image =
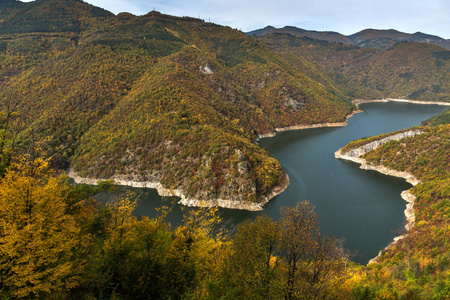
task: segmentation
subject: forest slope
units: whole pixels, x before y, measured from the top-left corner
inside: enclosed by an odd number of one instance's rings
[[[257,38],[267,43],[270,48],[276,51],[296,66],[303,67],[305,60],[317,64],[315,71],[309,74],[327,86],[333,87],[352,99],[372,99],[395,98],[430,101],[450,101],[450,51],[434,44],[411,42],[404,42],[398,43],[387,49],[364,48],[323,41],[286,34],[268,34]],[[314,74],[321,74],[321,78],[316,78]]]
[[[278,162],[253,142],[259,134],[272,132],[274,128],[302,124],[343,121],[353,106],[336,92],[311,79],[261,43],[236,30],[188,17],[178,18],[154,12],[138,17],[125,13],[116,16],[78,0],[40,0],[32,3],[10,2],[2,4],[4,11],[0,28],[0,99],[5,116],[20,115],[16,118],[5,118],[4,127],[13,128],[15,145],[25,150],[33,141],[45,139],[47,151],[56,166],[72,169],[85,178],[122,178],[142,182],[161,182],[167,189],[177,189],[187,196],[200,200],[224,199],[238,201],[261,202],[283,179],[283,173]],[[29,22],[25,33],[15,26],[18,15],[25,15]]]

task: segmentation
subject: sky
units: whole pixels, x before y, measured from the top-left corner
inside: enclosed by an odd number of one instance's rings
[[[246,32],[262,28],[269,25],[279,28],[289,25],[309,30],[326,31],[334,31],[348,35],[370,28],[377,29],[394,29],[409,33],[421,32],[431,34],[450,39],[450,0],[445,0],[83,0],[86,2],[105,9],[116,14],[123,12],[127,12],[137,15],[142,15],[154,10],[171,15],[197,17],[217,24],[229,26]]]

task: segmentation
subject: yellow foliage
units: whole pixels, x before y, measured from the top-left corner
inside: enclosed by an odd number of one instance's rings
[[[133,218],[132,213],[137,205],[137,201],[133,199],[134,193],[130,191],[120,196],[117,201],[107,204],[108,209],[112,212],[112,221],[113,219],[112,225],[115,229],[125,224],[128,219]]]
[[[271,256],[269,263],[269,265],[272,269],[276,266],[278,259],[279,258],[275,256]]]
[[[53,293],[71,288],[77,285],[81,280],[80,274],[83,268],[83,261],[75,257],[74,252],[80,245],[80,228],[77,224],[75,217],[66,213],[67,206],[65,202],[67,194],[67,188],[64,177],[53,177],[48,169],[48,161],[40,158],[29,161],[23,158],[8,171],[0,184],[0,280],[5,288],[15,297],[37,297],[43,293]]]

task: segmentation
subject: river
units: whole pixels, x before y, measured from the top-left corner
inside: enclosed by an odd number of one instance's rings
[[[335,128],[320,128],[294,131],[280,132],[274,137],[260,140],[259,144],[275,157],[290,177],[290,184],[286,191],[273,199],[265,206],[264,212],[255,212],[221,209],[223,219],[232,219],[235,224],[264,213],[279,219],[280,208],[284,206],[295,206],[298,201],[309,200],[315,205],[315,210],[319,217],[321,232],[345,240],[345,245],[353,254],[353,261],[365,264],[404,230],[406,203],[399,194],[412,186],[401,179],[382,175],[373,171],[360,170],[357,164],[339,160],[334,157],[334,152],[355,139],[391,132],[417,125],[440,112],[446,107],[435,105],[422,105],[407,103],[389,102],[387,103],[367,103],[360,106],[363,111],[349,119],[347,126]],[[140,216],[148,216],[152,217],[156,215],[155,207],[159,207],[161,199],[154,190],[130,188],[139,195],[139,204],[134,214]],[[167,220],[174,225],[180,224],[182,213],[180,205],[175,205]]]

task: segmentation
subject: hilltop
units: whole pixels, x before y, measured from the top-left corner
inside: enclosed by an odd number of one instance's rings
[[[257,37],[266,35],[271,34],[288,34],[299,37],[304,37],[331,42],[335,42],[350,45],[354,42],[348,37],[339,33],[331,31],[317,31],[307,30],[299,28],[292,26],[286,26],[282,28],[276,28],[272,26],[267,26],[267,27],[246,33],[251,36],[257,36]]]
[[[291,26],[286,26],[282,28],[276,28],[272,26],[268,26],[264,28],[246,33],[252,36],[262,36],[270,34],[288,34],[299,37],[305,37],[324,41],[369,48],[386,49],[391,47],[399,42],[408,42],[431,43],[445,48],[450,50],[450,41],[440,37],[419,32],[412,34],[402,32],[392,29],[387,30],[373,29],[366,29],[351,35],[346,36],[337,32],[329,31],[319,31],[307,30]]]

